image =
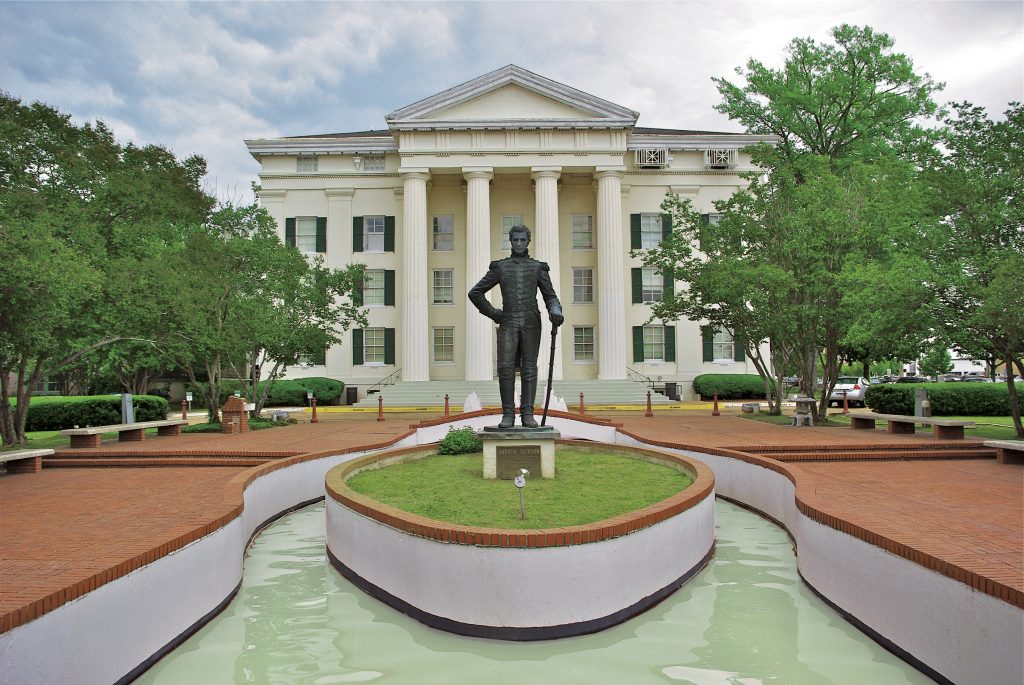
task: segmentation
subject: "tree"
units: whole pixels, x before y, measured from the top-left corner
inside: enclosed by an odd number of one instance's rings
[[[937,376],[948,373],[953,370],[952,357],[946,345],[942,341],[938,341],[929,348],[924,356],[920,359],[919,368],[922,373],[927,376]]]
[[[217,209],[206,224],[192,232],[169,262],[182,277],[183,285],[176,292],[181,315],[176,324],[179,338],[168,355],[188,374],[193,385],[205,398],[210,422],[218,422],[220,389],[225,370],[231,370],[260,410],[273,381],[303,356],[321,356],[328,346],[340,343],[342,334],[354,320],[364,324],[365,319],[352,300],[353,290],[361,280],[362,266],[350,266],[340,270],[323,268],[321,257],[311,260],[279,240],[273,218],[255,203],[248,206],[224,205]],[[203,370],[209,384],[198,383],[197,370]]]
[[[103,122],[75,126],[67,115],[43,103],[27,104],[0,92],[0,265],[0,417],[0,434],[5,444],[23,444],[25,420],[34,385],[44,377],[56,375],[91,352],[133,335],[120,326],[136,308],[136,298],[115,297],[109,286],[122,265],[146,251],[155,239],[163,239],[183,223],[200,219],[210,205],[198,186],[206,164],[197,156],[179,163],[165,148],[120,146]]]
[[[1017,435],[1024,438],[1019,391],[1013,381],[1014,372],[1024,376],[1024,257],[1024,106],[1010,102],[1003,121],[992,121],[982,108],[966,103],[955,104],[941,136],[945,152],[934,157],[928,171],[935,211],[944,219],[934,227],[926,242],[932,272],[927,282],[935,297],[934,317],[937,326],[958,350],[978,358],[998,358],[1006,363],[1012,415]]]
[[[644,262],[685,282],[680,293],[654,307],[654,316],[665,319],[685,316],[740,333],[759,372],[767,379],[772,366],[779,377],[793,364],[801,369],[801,391],[814,393],[817,368],[823,370],[825,390],[818,411],[822,414],[837,376],[844,343],[849,348],[884,329],[886,316],[871,322],[855,293],[868,294],[864,273],[883,274],[895,265],[921,268],[912,247],[926,217],[912,158],[930,145],[930,135],[915,122],[938,111],[930,96],[942,86],[915,72],[908,56],[891,52],[893,40],[868,28],[843,25],[833,30],[834,44],[819,44],[809,38],[791,41],[784,66],[776,71],[753,59],[737,72],[747,80],[742,87],[720,78],[714,80],[724,101],[715,108],[743,124],[752,133],[777,135],[778,144],[753,146],[749,152],[762,173],[747,175],[748,186],[726,201],[714,203],[721,216],[719,223],[703,223],[687,202],[670,195],[662,207],[673,216],[673,234],[660,248],[644,255]],[[771,360],[761,360],[757,350],[762,341],[767,342]],[[848,338],[858,320],[863,331]],[[903,294],[916,299],[925,295],[912,290]],[[900,331],[902,337],[914,338],[914,331]]]

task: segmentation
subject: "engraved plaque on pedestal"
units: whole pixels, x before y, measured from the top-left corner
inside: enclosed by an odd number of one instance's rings
[[[524,445],[504,446],[500,445],[495,447],[497,479],[511,480],[518,475],[521,468],[525,468],[535,475],[541,475],[541,445]]]

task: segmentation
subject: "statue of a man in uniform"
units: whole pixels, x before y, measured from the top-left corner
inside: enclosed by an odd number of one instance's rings
[[[518,225],[510,228],[511,257],[491,262],[487,273],[469,292],[468,297],[481,313],[499,324],[497,336],[497,369],[503,416],[498,428],[512,428],[515,422],[514,385],[517,361],[521,370],[521,386],[520,409],[522,426],[528,428],[538,427],[533,415],[538,379],[537,359],[540,345],[541,321],[536,294],[540,290],[552,325],[557,328],[564,320],[561,306],[551,282],[548,264],[529,258],[528,251],[531,234],[529,227]],[[496,309],[486,298],[486,293],[498,284],[502,294],[502,309]]]

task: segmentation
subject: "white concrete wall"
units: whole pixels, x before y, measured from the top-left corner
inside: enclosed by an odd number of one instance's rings
[[[506,627],[544,627],[578,623],[607,617],[666,587],[698,565],[714,544],[714,498],[710,495],[700,503],[670,519],[621,537],[590,544],[541,548],[505,548],[450,544],[413,536],[356,513],[329,497],[327,501],[327,545],[336,558],[365,580],[429,614],[472,625]]]

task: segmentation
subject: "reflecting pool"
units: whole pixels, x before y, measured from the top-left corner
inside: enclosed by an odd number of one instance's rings
[[[284,517],[257,536],[247,553],[242,589],[226,610],[135,682],[145,684],[191,684],[259,683],[265,685],[334,685],[343,683],[408,684],[413,685],[479,683],[662,685],[861,685],[868,683],[891,685],[933,682],[856,630],[805,587],[798,577],[791,542],[781,527],[721,499],[716,503],[717,552],[710,565],[671,597],[642,615],[598,634],[549,642],[511,643],[453,636],[424,626],[362,593],[335,571],[326,558],[322,502]]]

